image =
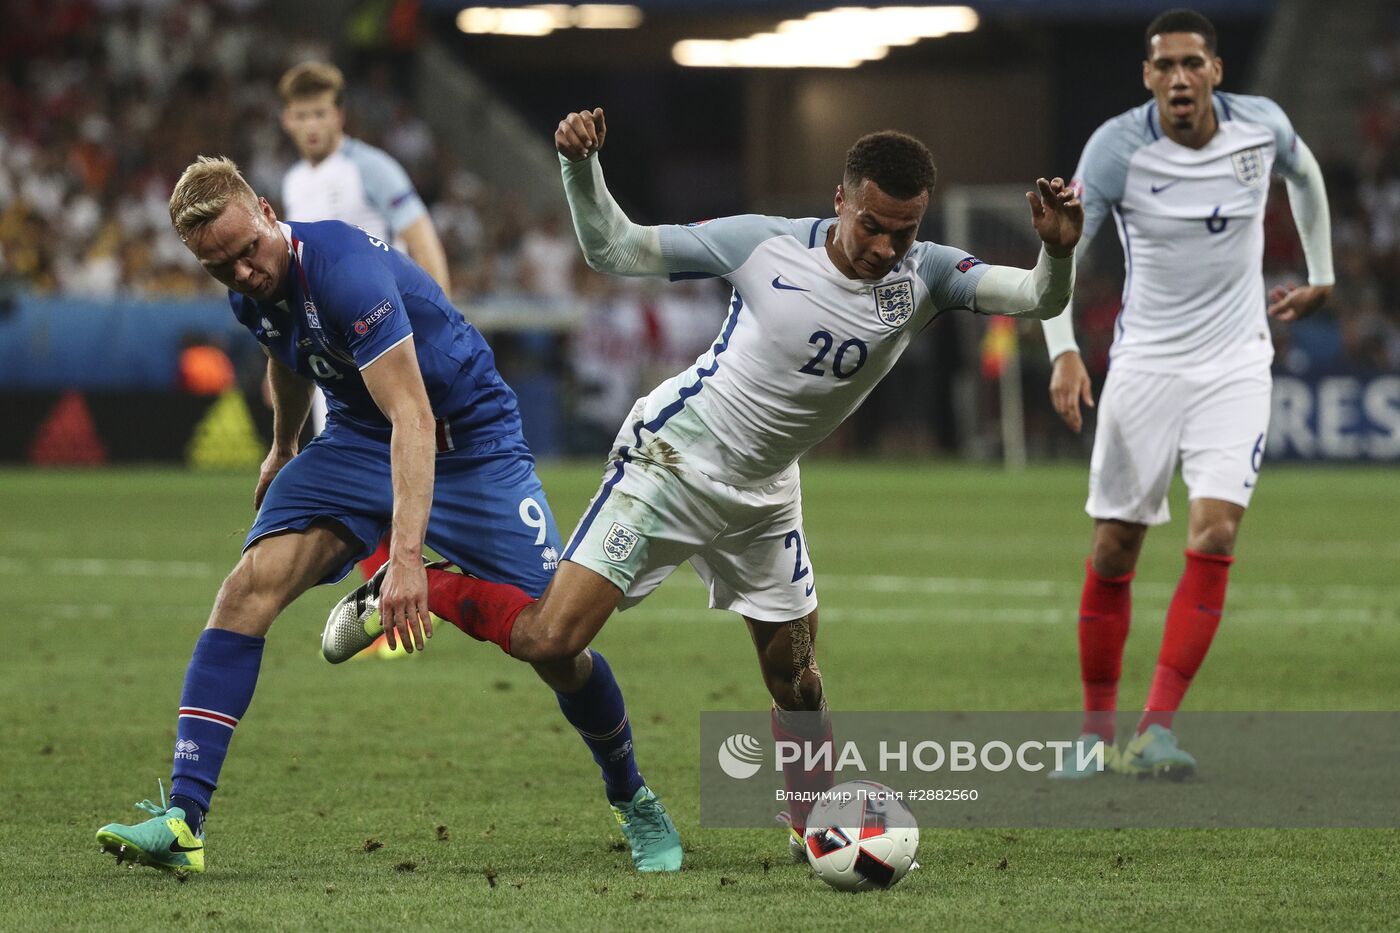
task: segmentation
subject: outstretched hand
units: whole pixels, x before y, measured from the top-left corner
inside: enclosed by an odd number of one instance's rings
[[[1068,185],[1059,177],[1049,180],[1042,177],[1036,180],[1038,192],[1026,192],[1026,197],[1031,209],[1033,224],[1049,255],[1060,258],[1071,256],[1082,233],[1084,221],[1083,205],[1074,188]]]
[[[1268,297],[1269,303],[1267,310],[1269,316],[1282,321],[1293,322],[1309,315],[1322,306],[1332,293],[1332,285],[1299,287],[1290,283],[1277,286],[1270,290]]]
[[[606,128],[603,108],[596,108],[591,111],[574,112],[567,115],[559,124],[555,133],[556,150],[571,161],[582,161],[602,148],[606,134]]]

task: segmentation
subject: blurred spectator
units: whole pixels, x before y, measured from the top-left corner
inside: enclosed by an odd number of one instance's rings
[[[0,196],[0,250],[6,274],[23,288],[103,297],[121,293],[197,294],[213,288],[168,229],[165,199],[180,170],[198,154],[217,152],[233,156],[255,186],[274,191],[296,156],[277,124],[276,76],[297,60],[326,55],[321,43],[289,39],[266,12],[266,0],[24,0],[0,46]],[[370,135],[409,162],[420,190],[439,190],[442,159],[431,133],[391,85],[388,66],[371,63],[362,95]]]
[[[557,214],[544,214],[522,237],[519,250],[521,283],[527,293],[555,305],[562,306],[576,294],[576,279],[580,253],[572,228],[564,225]]]

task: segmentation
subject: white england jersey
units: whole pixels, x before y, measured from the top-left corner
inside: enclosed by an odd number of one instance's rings
[[[1267,366],[1273,355],[1262,272],[1263,216],[1272,171],[1301,178],[1295,163],[1297,136],[1279,105],[1264,97],[1217,93],[1213,96],[1219,130],[1202,149],[1193,149],[1174,142],[1163,133],[1154,101],[1106,121],[1087,142],[1074,178],[1082,188],[1086,219],[1082,245],[1087,244],[1110,211],[1115,219],[1125,258],[1125,286],[1110,356],[1113,366],[1156,372],[1178,372],[1211,367],[1230,369],[1251,365]]]
[[[836,221],[743,215],[687,226],[661,226],[661,249],[672,278],[723,276],[734,288],[728,315],[714,344],[693,366],[665,382],[639,402],[618,454],[624,459],[633,451],[659,462],[692,467],[722,482],[742,486],[768,483],[831,432],[855,410],[896,361],[911,339],[944,310],[972,308],[977,284],[988,267],[960,249],[917,241],[899,265],[880,281],[847,279],[832,263],[825,248],[827,232]]]
[[[401,231],[426,213],[426,208],[403,168],[387,153],[353,138],[344,137],[340,147],[315,166],[304,160],[297,162],[284,177],[282,191],[285,221],[339,220],[357,226],[387,243],[393,243]]]

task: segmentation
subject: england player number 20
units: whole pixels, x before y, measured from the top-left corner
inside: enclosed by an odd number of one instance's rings
[[[868,355],[868,346],[858,338],[851,338],[837,345],[831,361],[831,370],[837,379],[847,379],[853,376],[865,365]],[[825,376],[825,370],[822,365],[835,343],[835,337],[827,331],[821,330],[812,334],[808,342],[818,348],[815,356],[800,368],[800,372],[816,376]]]

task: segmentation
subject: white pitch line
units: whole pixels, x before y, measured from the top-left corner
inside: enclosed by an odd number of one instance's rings
[[[120,618],[132,624],[159,619],[187,620],[193,625],[202,625],[208,618],[210,610],[208,606],[119,606],[103,603],[76,604],[72,603],[37,605],[32,611],[39,622],[107,621]]]
[[[901,533],[889,534],[851,531],[842,534],[841,547],[867,551],[893,552],[903,555],[922,553],[990,554],[994,557],[1005,557],[1009,550],[1006,537],[982,533],[951,535]],[[1270,544],[1285,551],[1336,560],[1372,560],[1400,557],[1400,539],[1379,537],[1375,539],[1333,539],[1313,540],[1272,538]],[[1017,533],[1014,543],[1018,549],[1051,553],[1063,550],[1066,544],[1065,535]],[[824,549],[822,539],[818,535],[811,542],[814,555],[820,561]],[[1084,553],[1088,552],[1089,536],[1086,528],[1082,542]]]
[[[201,562],[177,561],[163,561],[140,559],[89,559],[63,559],[54,561],[49,565],[53,572],[63,575],[145,577],[200,578],[219,574],[212,564]]]
[[[921,608],[882,608],[856,609],[841,607],[823,607],[819,610],[821,621],[841,624],[860,623],[940,623],[963,624],[1005,623],[1040,625],[1072,625],[1076,619],[1074,611],[1057,609],[985,609],[929,606]],[[1400,612],[1390,608],[1316,610],[1225,610],[1225,624],[1315,625],[1320,624],[1394,624],[1400,621]],[[664,624],[731,621],[736,617],[730,612],[674,608],[650,609],[644,604],[628,611],[627,620],[654,620]]]
[[[1077,598],[1082,584],[1077,581],[1056,581],[1042,580],[822,574],[818,571],[819,583],[844,589],[876,592],[939,595],[983,595],[1019,598]],[[1235,583],[1228,588],[1232,596],[1262,602],[1274,601],[1291,604],[1312,600],[1329,603],[1344,602],[1400,602],[1400,587],[1345,585],[1324,585],[1313,588],[1303,588],[1281,583]],[[1175,584],[1134,582],[1133,594],[1150,598],[1168,598],[1175,592]]]
[[[919,596],[982,597],[1063,601],[1066,611],[1072,610],[1081,586],[1077,580],[1050,580],[891,575],[822,574],[818,571],[819,586],[829,595],[849,592]],[[1347,611],[1368,611],[1376,605],[1390,606],[1400,602],[1400,587],[1339,584],[1302,588],[1288,583],[1233,583],[1229,591],[1232,598],[1254,604],[1289,606],[1292,614],[1313,612],[1320,616]],[[208,562],[134,559],[68,558],[44,561],[0,557],[0,575],[111,578],[126,577],[188,579],[218,579],[226,571]],[[1135,595],[1150,599],[1169,599],[1174,592],[1175,584],[1138,582],[1133,587]],[[700,589],[703,585],[693,573],[683,571],[670,578],[686,588]],[[1252,611],[1249,606],[1230,612]],[[1009,612],[1031,611],[1002,609]]]
[[[211,564],[203,562],[137,559],[71,558],[27,561],[19,559],[0,557],[0,575],[43,575],[92,577],[203,578],[216,577],[225,572]]]

